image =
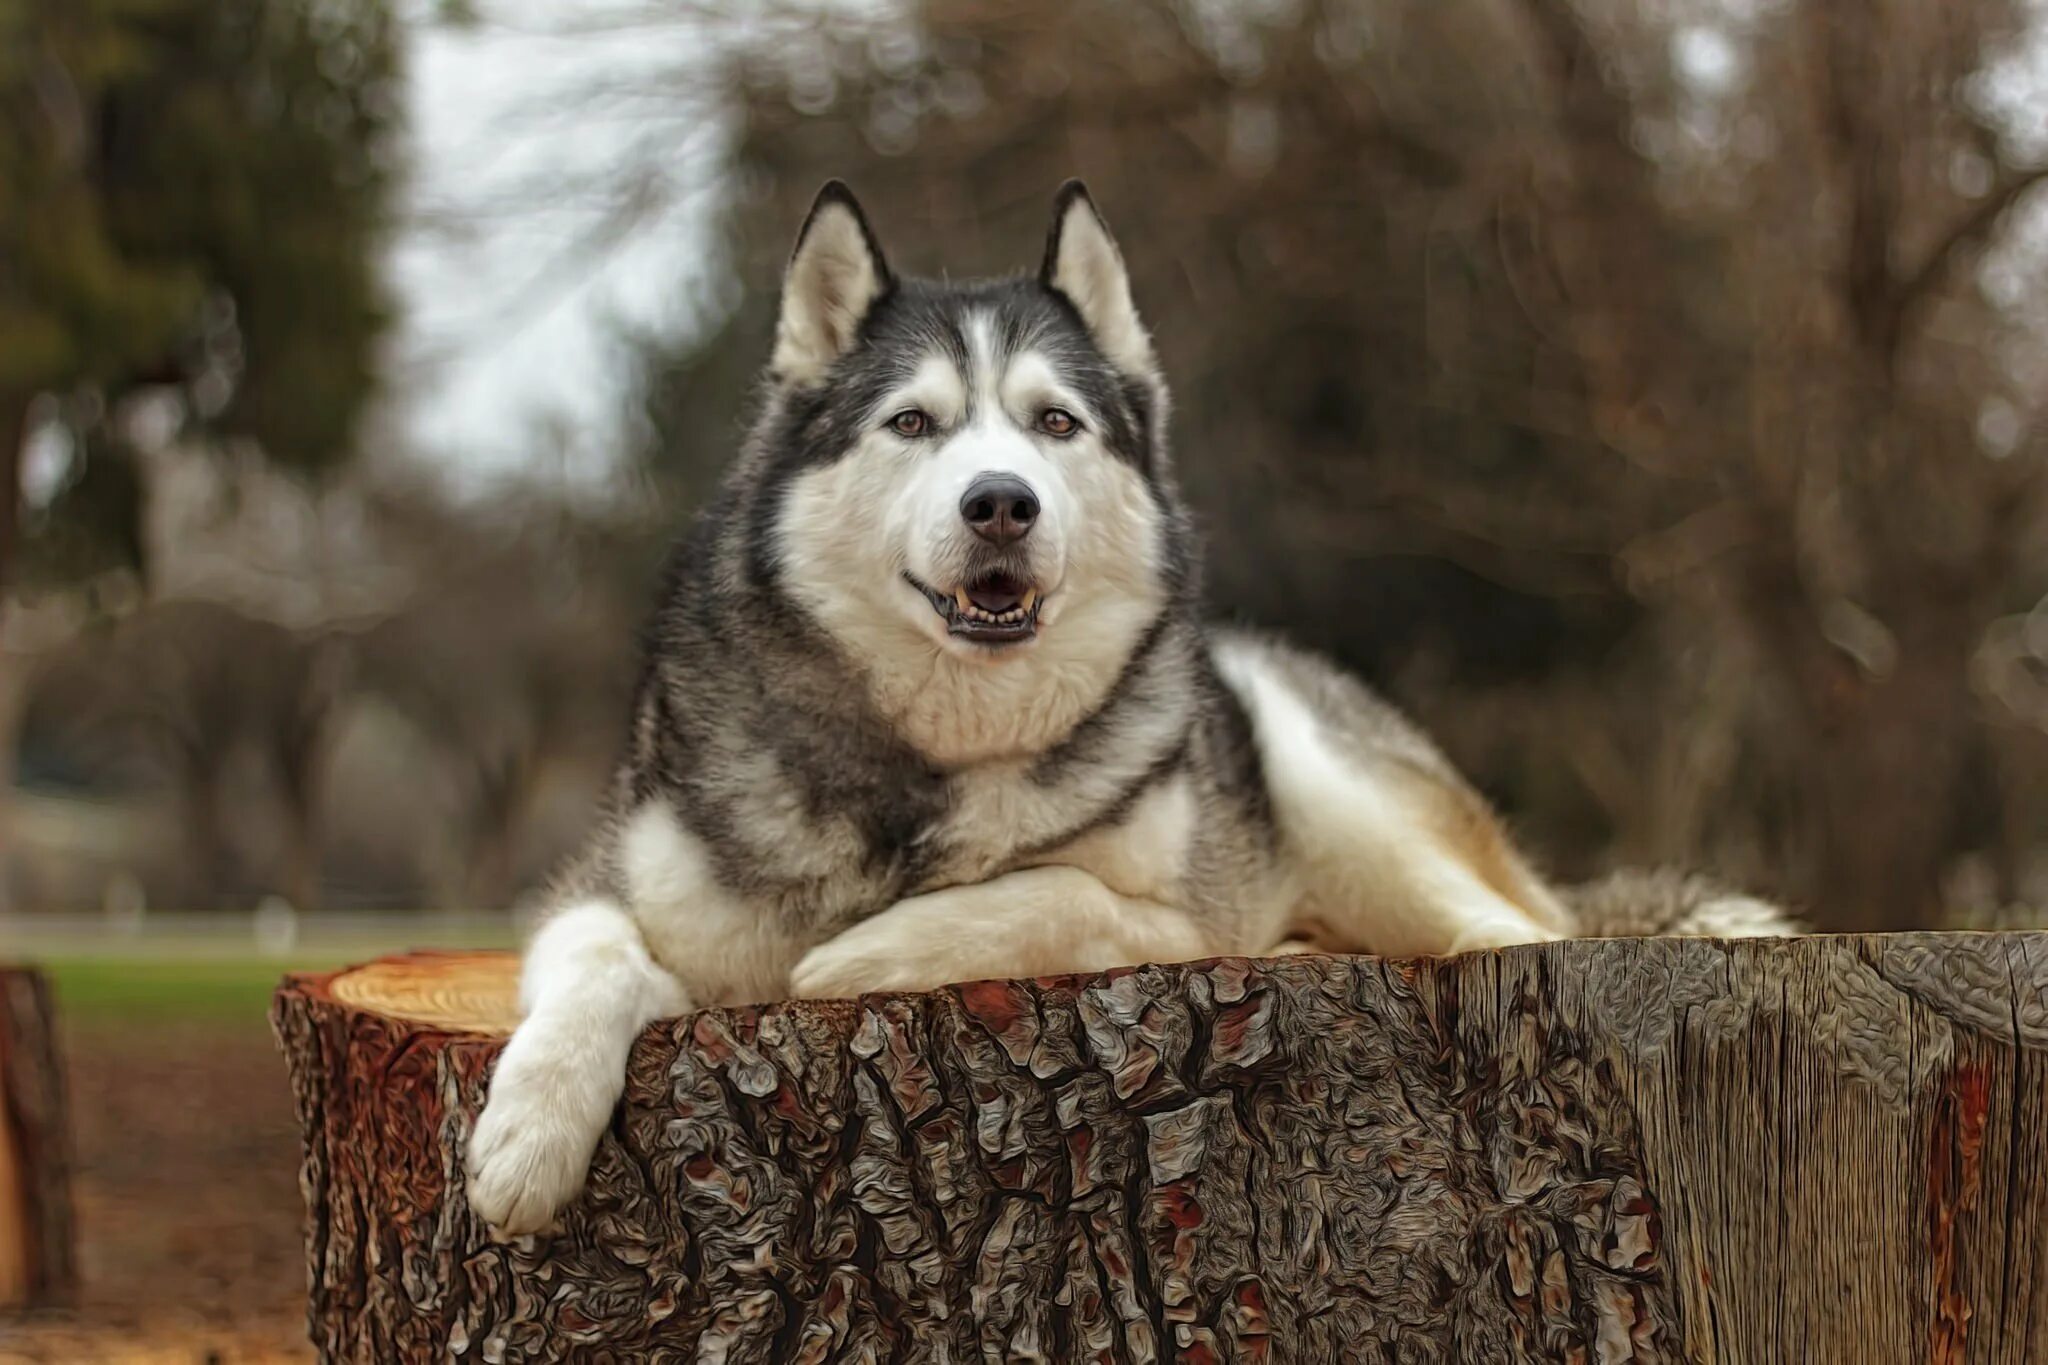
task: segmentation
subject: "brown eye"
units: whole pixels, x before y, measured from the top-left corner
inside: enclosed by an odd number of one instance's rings
[[[1078,422],[1070,413],[1058,408],[1048,408],[1040,416],[1039,425],[1046,433],[1058,437],[1064,437],[1073,434],[1078,428]]]
[[[901,436],[913,438],[926,434],[930,425],[930,420],[927,414],[915,408],[903,410],[891,418],[889,424],[890,428]]]

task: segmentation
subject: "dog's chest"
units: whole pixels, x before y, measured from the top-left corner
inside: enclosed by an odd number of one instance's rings
[[[954,775],[948,783],[946,802],[920,837],[925,853],[918,871],[919,890],[985,880],[1013,866],[1019,857],[1082,814],[1061,809],[1056,796],[1033,783],[1020,764],[983,767]]]
[[[1023,867],[1057,864],[1080,867],[1126,895],[1166,898],[1178,878],[1191,840],[1195,810],[1182,781],[1164,781],[1125,801],[1128,779],[1122,772],[1066,772],[1053,782],[1036,775],[1029,760],[977,766],[941,777],[928,771],[877,771],[799,792],[783,772],[758,764],[729,789],[720,808],[722,862],[736,889],[749,884],[780,903],[790,923],[829,929],[879,912],[900,899],[936,889],[982,883]]]
[[[1039,783],[1022,767],[982,769],[955,779],[945,811],[927,835],[930,854],[914,891],[981,882],[1023,867],[1055,863],[1087,870],[1126,895],[1165,896],[1181,874],[1196,814],[1184,782],[1161,782],[1124,808],[1106,813],[1102,802],[1070,786]]]

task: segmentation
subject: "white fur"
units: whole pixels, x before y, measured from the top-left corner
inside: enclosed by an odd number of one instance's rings
[[[1216,650],[1218,669],[1250,713],[1268,787],[1296,883],[1295,919],[1321,923],[1349,950],[1396,954],[1442,953],[1556,939],[1561,935],[1494,891],[1455,848],[1448,847],[1401,790],[1355,764],[1324,733],[1314,713],[1255,649],[1223,645]]]
[[[1208,935],[1184,911],[1153,901],[1119,895],[1090,874],[1074,867],[1050,866],[1014,872],[977,884],[950,888],[906,899],[807,953],[791,974],[791,991],[798,997],[834,997],[878,990],[918,990],[963,980],[1091,971],[1135,963],[1189,960],[1218,951]]]
[[[933,842],[940,847],[956,851],[943,870],[945,881],[978,881],[1014,862],[1020,850],[1048,847],[1073,827],[1077,811],[1100,809],[1138,781],[1181,734],[1189,720],[1194,698],[1178,689],[1127,722],[1118,735],[1120,742],[1097,762],[1078,767],[1054,784],[1031,777],[1031,759],[983,763],[953,774],[949,807]],[[1149,824],[1142,839],[1166,841],[1141,857],[1157,868],[1170,862],[1177,878],[1187,836],[1177,831],[1169,840],[1163,831]],[[1135,818],[1078,846],[1107,866],[1129,867],[1110,843],[1138,823]],[[1129,894],[1160,895],[1171,879],[1163,874],[1138,886],[1118,874],[1106,879]],[[1072,843],[1050,855],[1061,862],[1087,866]],[[1141,804],[1140,811],[1152,811],[1156,791]],[[1191,825],[1193,811],[1177,807]]]
[[[621,857],[636,926],[654,960],[688,985],[700,1004],[754,1003],[782,997],[789,969],[802,946],[791,942],[777,927],[777,917],[747,906],[718,883],[702,845],[682,826],[667,803],[652,801],[630,815],[621,837]]]
[[[850,344],[864,317],[886,283],[883,268],[872,253],[855,212],[840,201],[821,201],[808,225],[787,270],[771,366],[780,377],[799,384],[815,383]]]
[[[1068,201],[1059,227],[1057,247],[1046,282],[1067,297],[1088,327],[1102,354],[1130,375],[1147,375],[1157,367],[1151,340],[1137,313],[1121,253],[1098,213],[1085,194]]]
[[[927,358],[903,387],[877,403],[868,435],[845,457],[793,480],[777,524],[777,546],[789,590],[860,665],[877,709],[915,746],[938,763],[960,765],[1041,753],[1101,702],[1159,601],[1162,512],[1136,471],[1101,448],[1095,414],[1058,384],[1045,359],[1026,351],[997,373],[985,318],[970,321],[969,339],[979,361],[971,378],[938,355]],[[1028,542],[1033,574],[1043,598],[1038,639],[996,651],[956,639],[904,573],[945,592],[957,584],[973,541],[957,509],[967,486],[983,472],[1011,472],[1030,482],[1042,506]],[[887,429],[888,418],[911,405],[924,409],[939,424],[936,435],[910,441]],[[1062,441],[1036,430],[1036,414],[1049,404],[1066,407],[1083,421],[1081,433]]]
[[[1746,895],[1730,894],[1717,897],[1702,904],[1665,932],[1676,935],[1729,938],[1782,936],[1788,932],[1787,916],[1782,909]]]
[[[1174,901],[1181,891],[1199,815],[1188,779],[1177,777],[1150,788],[1122,822],[1092,831],[1057,851],[1059,862],[1086,870],[1112,890],[1127,897]]]
[[[582,1185],[595,1144],[619,1096],[630,1044],[649,1021],[707,1004],[771,1000],[786,995],[788,972],[802,946],[776,930],[774,917],[750,911],[718,883],[701,846],[662,802],[633,811],[619,832],[619,853],[631,910],[603,901],[568,907],[545,922],[527,949],[520,987],[525,1017],[502,1053],[469,1149],[469,1196],[473,1208],[500,1232],[514,1235],[543,1229]]]
[[[593,1152],[621,1092],[628,1053],[637,1034],[652,1020],[688,1010],[692,1002],[677,980],[652,962],[631,917],[613,903],[589,902],[561,910],[542,927],[527,952],[521,986],[525,1017],[499,1057],[489,1088],[489,1098],[469,1142],[467,1191],[471,1206],[492,1228],[510,1236],[545,1228],[583,1184]]]

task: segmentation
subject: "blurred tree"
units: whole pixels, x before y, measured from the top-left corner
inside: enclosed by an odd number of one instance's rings
[[[1561,132],[1536,209],[1545,219],[1594,431],[1630,463],[1630,483],[1654,494],[1661,515],[1651,526],[1613,515],[1612,549],[1641,596],[1707,619],[1762,671],[1750,738],[1771,787],[1790,794],[1774,844],[1793,865],[1796,888],[1844,927],[1902,928],[1935,912],[1949,860],[1986,834],[1968,824],[1986,799],[1988,733],[1971,682],[1971,661],[1991,624],[2043,586],[2038,546],[2045,460],[2023,421],[2001,445],[1980,439],[1979,415],[2006,392],[1998,309],[1971,285],[1969,270],[2044,170],[2006,153],[1997,131],[1968,101],[1972,77],[2018,28],[2004,0],[1936,7],[1800,5],[1749,33],[1747,90],[1721,116],[1752,119],[1774,146],[1766,158],[1708,140],[1656,162],[1641,152],[1645,122],[1698,99],[1681,61],[1628,78],[1603,56],[1616,40],[1583,10],[1530,1],[1523,8]],[[1660,185],[1689,162],[1709,186],[1691,197]]]
[[[637,425],[629,427],[639,468],[673,514],[693,511],[711,498],[728,461],[744,437],[758,376],[772,339],[773,319],[766,294],[751,295],[741,311],[706,329],[715,339],[708,344],[701,333],[672,338],[649,334],[629,337],[626,350],[637,366],[633,381],[639,404]]]
[[[537,806],[566,772],[577,785],[596,777],[576,802],[575,836],[602,794],[635,673],[634,632],[659,549],[654,537],[628,519],[583,516],[569,509],[502,501],[478,515],[455,514],[417,496],[379,500],[378,519],[398,558],[432,568],[424,590],[382,619],[334,637],[355,702],[374,701],[405,722],[405,779],[438,795],[432,830],[414,830],[410,852],[427,904],[476,909],[505,908],[571,850],[541,834]]]
[[[186,880],[178,890],[186,907],[219,907],[240,880],[237,827],[255,823],[233,805],[230,776],[238,760],[251,756],[264,771],[266,801],[283,844],[262,890],[284,893],[302,908],[317,905],[319,755],[333,700],[338,650],[311,649],[296,633],[218,603],[180,600],[143,605],[119,619],[80,634],[42,659],[29,699],[25,730],[103,777],[128,767],[127,782],[160,780],[176,804]]]
[[[181,435],[242,442],[284,467],[316,475],[348,457],[387,312],[376,273],[399,92],[395,22],[384,0],[0,0],[0,621],[10,588],[100,583],[107,570],[128,569],[147,582],[141,510],[148,494],[137,443]],[[186,833],[210,890],[224,862],[212,783],[217,757],[184,764]],[[266,692],[245,673],[171,670],[162,680],[167,699],[191,701],[192,683],[218,687],[211,711],[261,708]],[[18,639],[0,677],[0,805],[4,805],[28,660]],[[62,453],[63,468],[32,515],[22,507],[24,446],[32,430]],[[314,725],[271,731],[293,797],[311,789]],[[310,894],[310,853],[297,853],[286,879],[294,895]],[[189,756],[208,730],[166,725]],[[319,714],[310,695],[293,700],[279,715]]]
[[[373,350],[387,317],[374,259],[385,216],[389,144],[398,109],[396,33],[389,6],[379,0],[0,0],[0,589],[21,575],[59,583],[140,556],[134,511],[142,491],[127,449],[131,400],[143,393],[175,395],[175,420],[217,438],[246,438],[289,467],[317,473],[349,454],[356,414],[372,383]],[[70,452],[70,469],[51,504],[26,523],[21,510],[21,460],[32,411],[50,422]]]

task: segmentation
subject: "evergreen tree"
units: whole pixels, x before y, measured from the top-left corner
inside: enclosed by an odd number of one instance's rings
[[[399,103],[397,22],[382,0],[0,0],[0,588],[16,579],[61,582],[140,554],[134,527],[142,491],[110,417],[130,393],[161,385],[177,392],[186,423],[217,438],[248,437],[281,464],[315,474],[347,458],[388,310],[376,272]],[[59,496],[29,520],[20,507],[20,462],[32,406],[53,400],[75,455]]]

